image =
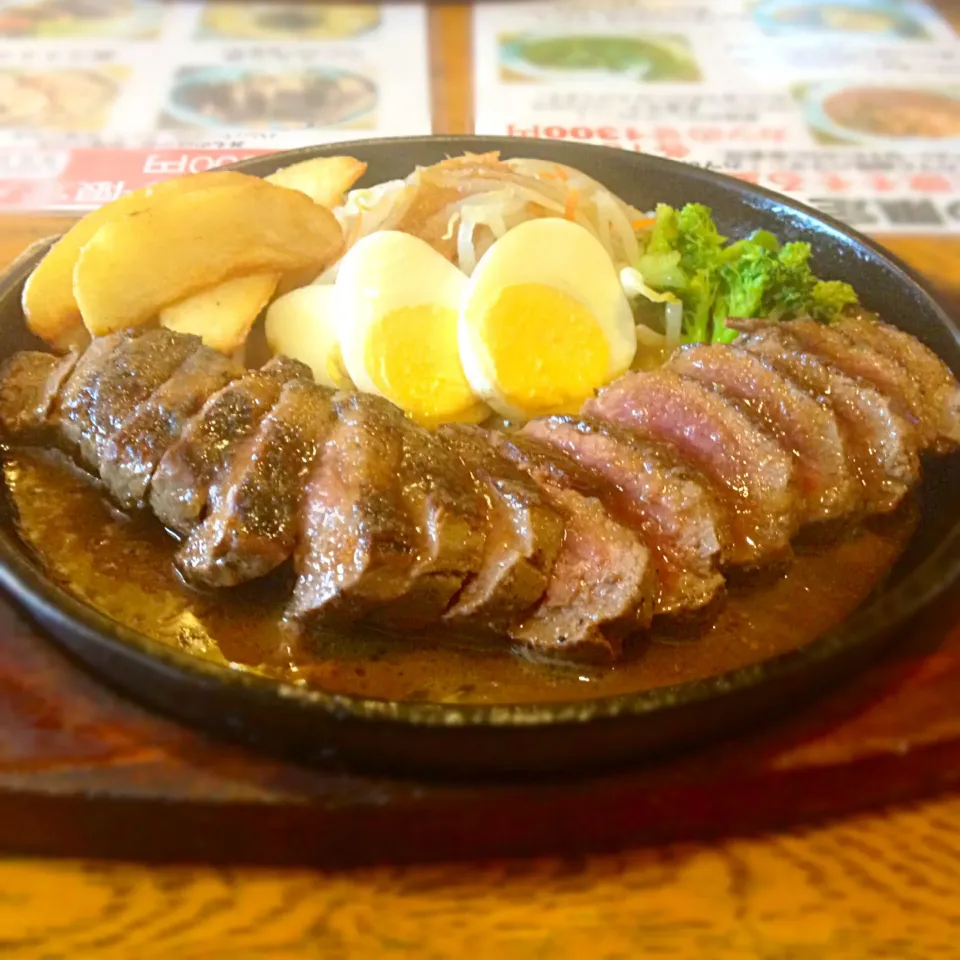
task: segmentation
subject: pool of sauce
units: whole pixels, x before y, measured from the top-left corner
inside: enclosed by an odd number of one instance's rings
[[[916,511],[909,504],[894,517],[872,522],[831,542],[798,547],[796,560],[782,572],[766,572],[732,586],[716,615],[683,633],[661,629],[640,642],[635,656],[621,664],[603,669],[539,663],[506,648],[495,649],[451,633],[440,640],[355,632],[320,644],[310,665],[291,664],[281,620],[291,581],[284,573],[232,590],[202,593],[185,586],[172,564],[176,542],[151,516],[127,516],[114,509],[96,484],[58,453],[26,449],[8,451],[4,463],[5,479],[17,514],[19,531],[52,578],[79,599],[126,626],[197,656],[334,692],[398,700],[473,703],[547,702],[623,694],[708,677],[801,647],[848,616],[883,579],[913,532]]]

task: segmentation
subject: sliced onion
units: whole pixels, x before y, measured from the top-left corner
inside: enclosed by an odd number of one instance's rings
[[[595,209],[592,232],[603,242],[607,232],[602,221],[606,221],[620,245],[620,252],[615,251],[612,241],[609,250],[618,263],[634,263],[638,257],[639,250],[632,224],[641,214],[597,181],[577,169],[545,161],[529,159],[517,159],[506,161],[515,170],[535,177],[549,189],[559,189],[576,188],[585,202],[591,204]],[[558,178],[558,172],[564,176]]]
[[[368,188],[351,191],[347,194],[344,204],[333,211],[344,232],[347,250],[363,237],[381,228],[388,219],[402,213],[413,200],[413,193],[403,180],[393,180]]]
[[[592,234],[604,247],[616,266],[637,262],[639,250],[632,226],[637,212],[596,181],[577,170],[545,161],[526,159],[501,161],[496,153],[452,159],[430,167],[418,168],[404,180],[389,181],[371,188],[351,191],[335,213],[343,228],[347,250],[360,239],[381,229],[409,229],[448,256],[457,256],[464,271],[470,274],[479,257],[475,227],[485,224],[491,233],[484,231],[480,246],[488,247],[490,234],[496,240],[511,228],[527,220],[545,216],[565,217],[570,189],[575,189],[579,195],[572,220]],[[408,224],[403,220],[422,191],[442,191],[433,210],[428,202],[424,217]]]
[[[641,296],[655,303],[666,303],[677,302],[674,293],[656,291],[647,285],[640,271],[633,267],[623,267],[619,274],[621,286],[629,299]]]
[[[680,345],[682,333],[683,311],[682,303],[678,301],[667,302],[665,309],[665,333],[666,345],[671,350]]]
[[[614,259],[629,264],[636,263],[639,258],[639,246],[630,219],[608,191],[597,195],[596,202],[599,216],[608,218],[613,231],[619,242],[622,253],[620,257]]]
[[[473,271],[476,265],[476,254],[473,243],[473,235],[476,223],[470,218],[462,218],[457,234],[457,253],[460,269],[469,276]]]
[[[665,335],[654,330],[644,324],[638,324],[636,329],[638,344],[645,348],[663,349],[666,345],[667,339]]]

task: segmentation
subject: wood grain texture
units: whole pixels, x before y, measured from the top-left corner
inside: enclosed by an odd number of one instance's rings
[[[86,960],[250,958],[375,957],[629,958],[642,957],[780,960],[942,960],[960,957],[960,798],[942,797],[813,826],[701,844],[659,846],[613,855],[401,867],[327,870],[141,865],[95,861],[0,860],[0,955],[11,960]],[[132,828],[122,813],[158,786],[208,799],[216,790],[250,807],[246,830],[266,832],[261,815],[279,797],[288,812],[312,795],[331,807],[358,793],[356,780],[346,783],[215,744],[115,698],[46,645],[20,613],[0,604],[0,635],[15,637],[18,669],[11,671],[13,641],[0,640],[0,796],[17,803],[0,807],[5,832],[28,841],[61,836],[93,844]],[[638,776],[632,796],[653,797],[647,816],[676,814],[678,790],[695,799],[702,766],[732,762],[742,788],[744,765],[761,764],[766,779],[736,793],[719,777],[700,793],[700,827],[732,807],[741,817],[739,832],[756,831],[758,806],[771,813],[770,776],[776,777],[780,797],[812,814],[863,806],[936,792],[960,780],[960,597],[927,613],[891,658],[845,691],[786,725],[721,750]],[[434,124],[438,132],[468,132],[471,126],[469,12],[463,5],[435,5],[431,10]],[[883,242],[927,276],[950,305],[960,309],[960,240],[886,237]],[[62,217],[0,218],[0,261],[9,261],[32,241],[64,229]],[[608,814],[593,783],[567,821],[554,821],[569,842]],[[93,795],[81,808],[57,805],[95,773],[99,787],[125,795],[125,803],[97,814]],[[302,845],[319,832],[306,815],[275,824],[287,847]],[[172,803],[145,822],[161,836],[188,804]],[[449,817],[461,816],[476,792],[449,794]],[[364,797],[373,808],[385,798],[378,785],[366,783]],[[214,829],[223,810],[211,806],[200,828]],[[558,797],[541,799],[543,816],[557,815]],[[622,816],[630,810],[622,792],[608,786]],[[960,3],[951,0],[940,7],[960,23]],[[407,785],[408,802],[424,795],[421,785]],[[473,832],[485,821],[471,816],[460,827]],[[344,825],[346,845],[364,839]],[[202,830],[195,853],[203,857]]]
[[[5,960],[130,960],[216,960],[221,957],[282,959],[391,957],[424,960],[497,957],[501,960],[632,960],[641,956],[679,960],[865,960],[956,960],[960,953],[960,800],[954,798],[856,818],[830,826],[727,841],[709,847],[669,846],[602,857],[427,866],[404,870],[388,868],[333,872],[165,867],[149,869],[128,864],[0,862],[0,947]]]

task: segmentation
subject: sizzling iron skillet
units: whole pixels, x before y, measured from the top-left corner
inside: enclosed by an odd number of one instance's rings
[[[312,761],[335,759],[392,770],[421,770],[454,774],[523,774],[571,771],[674,750],[724,735],[814,694],[874,656],[894,629],[960,578],[960,496],[960,457],[928,462],[921,492],[924,519],[882,590],[839,627],[799,650],[718,677],[632,695],[565,704],[497,706],[391,702],[330,695],[223,668],[133,632],[80,603],[46,578],[35,558],[17,537],[6,497],[0,510],[0,582],[69,650],[116,686],[159,710],[208,729]],[[503,156],[533,156],[581,168],[642,210],[662,201],[677,206],[693,200],[711,206],[722,233],[736,236],[763,228],[786,240],[803,239],[813,242],[815,271],[854,284],[864,304],[925,342],[960,374],[960,333],[912,270],[867,239],[801,205],[736,180],[661,159],[590,146],[504,138],[438,137],[363,142],[305,149],[239,163],[236,168],[259,176],[309,157],[350,153],[369,164],[363,185],[405,176],[413,169],[467,151],[500,150]],[[28,252],[0,281],[0,359],[37,344],[24,329],[19,302],[22,283],[46,249],[46,243]]]

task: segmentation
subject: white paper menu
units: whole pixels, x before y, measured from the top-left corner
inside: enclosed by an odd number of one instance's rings
[[[204,169],[273,150],[362,138],[431,132],[426,6],[417,3],[345,4],[236,0],[175,0],[96,0],[0,0],[0,209],[84,209],[166,176]]]
[[[474,14],[475,111],[477,132],[593,142],[707,166],[797,197],[867,232],[960,233],[960,41],[948,23],[928,5],[907,0],[842,0],[828,4],[801,0],[627,0],[589,3],[570,0],[479,4]]]

